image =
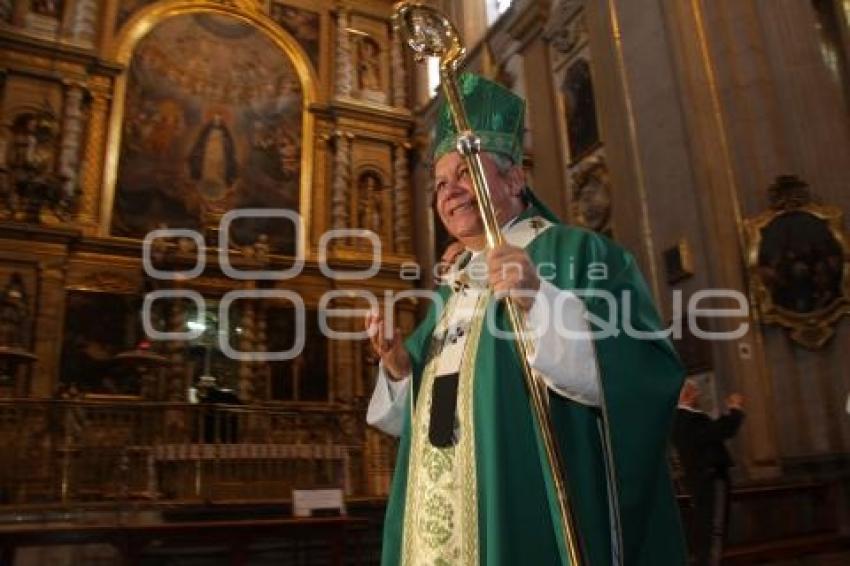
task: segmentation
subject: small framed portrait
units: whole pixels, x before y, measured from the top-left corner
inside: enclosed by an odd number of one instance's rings
[[[578,58],[567,68],[562,84],[562,91],[566,116],[567,134],[571,161],[576,162],[596,148],[600,142],[598,123],[596,113],[594,90],[590,64],[586,58]]]
[[[770,189],[771,209],[745,222],[748,244],[748,266],[752,293],[765,322],[779,324],[790,329],[792,339],[809,349],[817,349],[824,345],[834,333],[834,325],[841,316],[850,313],[850,262],[846,236],[842,230],[842,212],[837,207],[814,203],[807,184],[796,176],[785,175],[778,177]]]

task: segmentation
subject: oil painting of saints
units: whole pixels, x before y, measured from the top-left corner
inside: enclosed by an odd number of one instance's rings
[[[204,231],[215,227],[224,213],[235,208],[268,208],[298,210],[300,205],[303,94],[301,82],[288,55],[260,30],[237,19],[203,13],[174,16],[159,24],[136,45],[129,67],[111,232],[117,236],[143,238],[150,230],[163,226]],[[230,236],[236,245],[252,245],[264,234],[273,253],[294,253],[294,226],[265,219],[245,219],[234,224]]]

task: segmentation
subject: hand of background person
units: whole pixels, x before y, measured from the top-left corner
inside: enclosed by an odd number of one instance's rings
[[[729,410],[735,409],[743,411],[744,399],[743,395],[737,392],[729,395],[726,400],[726,405]]]
[[[386,336],[383,316],[378,312],[371,312],[366,316],[365,324],[373,350],[380,358],[391,379],[400,380],[410,373],[412,367],[409,354],[404,347],[401,329],[396,327],[391,336]]]
[[[537,275],[536,268],[525,250],[521,248],[505,243],[490,250],[487,255],[488,275],[489,282],[497,296],[511,295],[522,310],[527,311],[531,309],[535,299],[534,294],[540,289],[540,280]],[[518,291],[523,294],[514,294]]]

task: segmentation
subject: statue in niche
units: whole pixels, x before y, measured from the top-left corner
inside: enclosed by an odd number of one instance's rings
[[[26,292],[21,273],[14,273],[5,287],[0,292],[0,346],[13,347],[22,347],[26,346],[24,334],[28,330],[29,320],[29,310]]]
[[[375,172],[366,172],[361,175],[358,181],[358,228],[369,230],[381,237],[382,232],[381,227],[383,207],[382,204],[383,197],[382,184],[381,180]]]
[[[380,49],[376,41],[368,36],[363,36],[358,43],[358,55],[357,74],[358,86],[361,91],[382,91],[380,65]]]

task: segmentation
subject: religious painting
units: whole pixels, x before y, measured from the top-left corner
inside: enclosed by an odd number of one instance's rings
[[[60,370],[60,383],[63,388],[76,390],[83,394],[106,395],[140,395],[142,385],[135,369],[122,362],[119,354],[133,349],[143,335],[138,315],[142,301],[135,295],[72,290],[67,292],[64,330]]]
[[[273,307],[266,310],[266,319],[267,351],[272,352],[288,351],[295,346],[296,332],[305,332],[304,350],[290,360],[270,362],[270,399],[282,401],[306,401],[327,402],[329,394],[328,353],[328,341],[319,328],[317,310],[307,308],[304,318],[304,328],[298,329],[296,324],[295,311],[291,308]]]
[[[292,36],[301,45],[311,62],[314,69],[318,70],[320,50],[320,17],[318,13],[276,3],[272,3],[270,17]]]
[[[568,139],[571,159],[574,163],[597,146],[600,141],[596,114],[594,92],[590,65],[586,59],[580,58],[570,65],[566,72],[562,87],[562,91],[564,96]]]
[[[40,15],[56,19],[61,19],[64,4],[64,0],[31,0],[30,7],[32,12]]]
[[[753,290],[765,322],[782,324],[792,330],[791,338],[810,349],[820,348],[834,333],[833,324],[844,314],[850,314],[850,257],[845,236],[842,231],[842,213],[838,208],[814,203],[807,184],[795,176],[785,175],[778,177],[770,189],[771,210],[745,222],[749,241],[748,260]]]
[[[115,235],[142,239],[152,228],[215,229],[224,213],[235,208],[299,209],[303,96],[300,82],[291,61],[271,40],[254,27],[230,17],[208,14],[192,14],[173,17],[153,29],[137,46],[129,66],[121,146],[111,231]],[[295,252],[294,229],[291,223],[270,219],[246,219],[233,224],[230,237],[237,246],[252,245],[265,235],[272,252],[290,254]]]

